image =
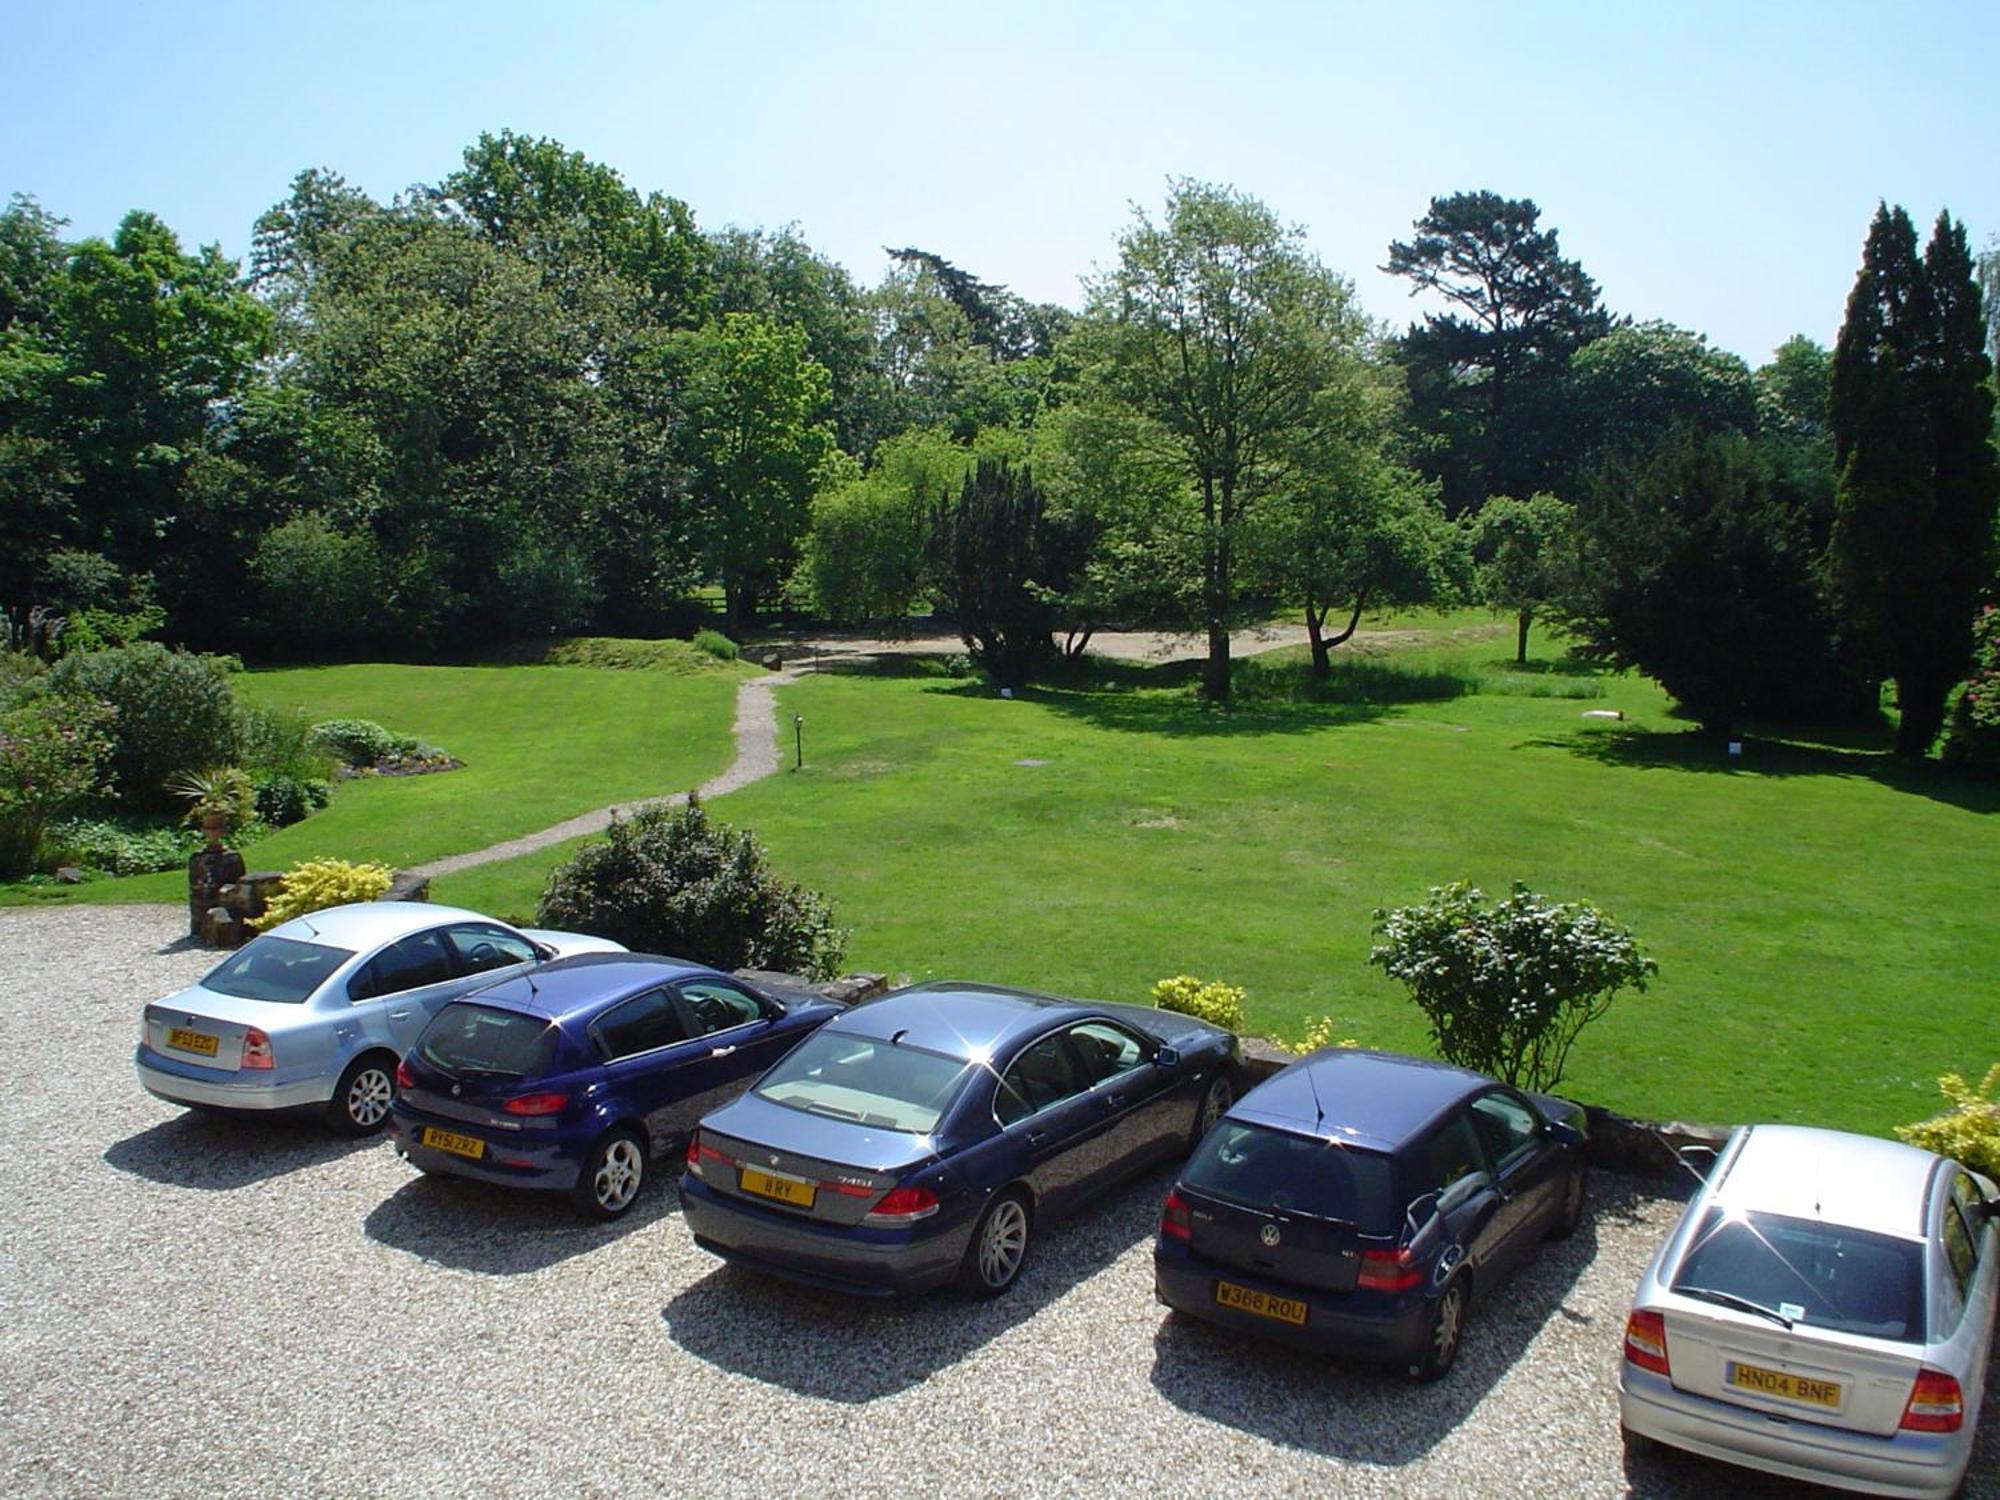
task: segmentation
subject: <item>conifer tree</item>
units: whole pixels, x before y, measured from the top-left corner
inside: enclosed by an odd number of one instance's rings
[[[1901,716],[1895,749],[1906,757],[1926,754],[1942,723],[1947,695],[1969,665],[1971,622],[1979,588],[1988,576],[1990,541],[1999,482],[1988,434],[1992,408],[1979,291],[1962,227],[1941,213],[1925,256],[1918,258],[1914,228],[1904,211],[1884,204],[1875,217],[1834,357],[1831,408],[1839,486],[1828,554],[1828,573],[1855,645],[1881,676],[1895,679]]]

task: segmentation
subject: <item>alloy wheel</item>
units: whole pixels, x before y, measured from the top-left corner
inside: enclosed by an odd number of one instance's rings
[[[357,1130],[365,1132],[377,1128],[388,1114],[393,1091],[393,1082],[388,1070],[372,1065],[355,1072],[344,1098],[344,1107],[349,1120]]]
[[[986,1286],[997,1289],[1007,1286],[1018,1273],[1026,1253],[1029,1228],[1027,1211],[1017,1198],[1004,1198],[996,1204],[986,1220],[978,1248],[978,1272]]]
[[[607,1144],[602,1153],[593,1180],[596,1203],[608,1214],[621,1213],[637,1195],[643,1176],[643,1157],[637,1142],[622,1136]]]

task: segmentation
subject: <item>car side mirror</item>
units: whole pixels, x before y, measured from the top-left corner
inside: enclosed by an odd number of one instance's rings
[[[1155,1065],[1164,1068],[1174,1068],[1180,1064],[1181,1058],[1177,1049],[1171,1046],[1163,1045],[1157,1049],[1154,1058]]]
[[[1545,1132],[1550,1139],[1559,1144],[1568,1147],[1581,1147],[1585,1142],[1585,1136],[1575,1126],[1559,1121],[1552,1121],[1547,1124]]]
[[[1978,1217],[1989,1222],[2000,1221],[2000,1197],[1988,1200],[1984,1200],[1975,1211]]]

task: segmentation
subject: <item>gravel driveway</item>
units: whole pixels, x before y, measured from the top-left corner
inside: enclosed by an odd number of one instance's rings
[[[1166,1318],[1150,1297],[1150,1238],[1169,1175],[1151,1177],[1045,1237],[1015,1294],[982,1306],[943,1296],[908,1305],[852,1304],[728,1270],[691,1246],[670,1186],[655,1185],[624,1223],[586,1227],[558,1202],[417,1176],[380,1143],[337,1142],[311,1125],[200,1119],[148,1098],[131,1076],[138,1006],[202,973],[213,956],[183,947],[175,909],[0,910],[0,1053],[9,1061],[14,1139],[0,1161],[0,1493],[83,1495],[655,1495],[665,1493],[940,1495],[1266,1494],[1471,1496],[1817,1494],[1672,1454],[1625,1462],[1616,1435],[1613,1375],[1628,1293],[1677,1206],[1637,1183],[1601,1179],[1592,1222],[1477,1311],[1458,1370],[1436,1388],[1226,1339]],[[2000,1419],[1990,1398],[1969,1496],[2000,1496]]]

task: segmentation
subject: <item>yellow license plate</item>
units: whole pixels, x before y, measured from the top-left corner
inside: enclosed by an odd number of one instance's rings
[[[482,1157],[485,1143],[479,1138],[426,1126],[422,1129],[421,1140],[424,1146],[476,1160]]]
[[[1833,1410],[1840,1405],[1842,1390],[1841,1384],[1731,1361],[1727,1369],[1727,1383],[1737,1389]]]
[[[812,1208],[816,1197],[816,1184],[794,1178],[766,1173],[746,1166],[740,1171],[740,1186],[745,1191],[803,1208]]]
[[[217,1056],[219,1041],[218,1036],[180,1028],[171,1028],[167,1039],[169,1047],[210,1057]]]
[[[1297,1326],[1306,1323],[1308,1308],[1303,1301],[1275,1296],[1226,1282],[1218,1282],[1215,1287],[1217,1304]]]

